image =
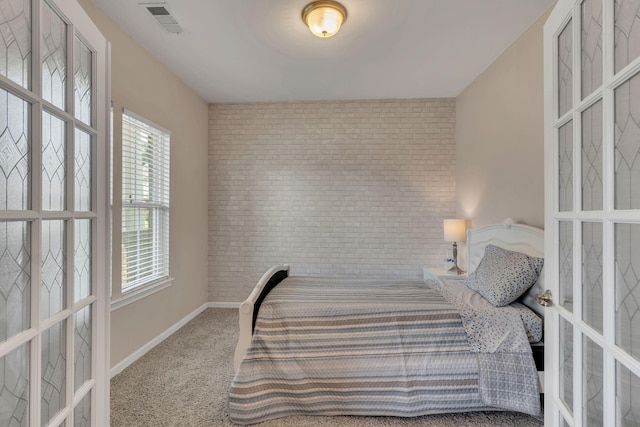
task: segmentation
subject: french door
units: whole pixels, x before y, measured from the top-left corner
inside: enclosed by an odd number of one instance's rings
[[[106,204],[107,184],[107,116],[108,44],[76,0],[0,0],[0,426],[95,426],[108,424],[108,306],[107,281],[108,229]]]
[[[640,426],[640,0],[559,0],[544,27],[545,89],[545,222],[546,281],[550,286],[555,302],[545,317],[545,426]]]

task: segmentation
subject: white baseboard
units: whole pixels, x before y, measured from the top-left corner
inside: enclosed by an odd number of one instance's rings
[[[230,308],[239,309],[241,302],[210,302],[207,304],[208,308]]]
[[[110,369],[110,378],[111,378],[120,373],[134,362],[167,338],[209,307],[209,304],[205,303],[166,330],[116,365]]]

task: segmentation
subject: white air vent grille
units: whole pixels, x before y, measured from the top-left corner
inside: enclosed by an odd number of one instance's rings
[[[178,22],[170,13],[164,5],[164,3],[159,4],[155,3],[154,4],[146,3],[140,3],[140,5],[147,9],[147,10],[152,16],[159,25],[164,28],[167,32],[178,34],[184,31]]]

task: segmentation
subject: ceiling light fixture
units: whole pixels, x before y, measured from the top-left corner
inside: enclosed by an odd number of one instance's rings
[[[302,12],[302,19],[314,35],[323,38],[327,38],[336,34],[347,17],[347,12],[345,7],[336,1],[326,0],[328,1],[315,1],[306,5]]]

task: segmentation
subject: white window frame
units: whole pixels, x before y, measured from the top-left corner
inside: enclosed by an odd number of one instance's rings
[[[121,204],[120,214],[121,224],[120,230],[122,238],[120,254],[121,258],[120,293],[112,303],[112,311],[167,287],[173,282],[169,274],[169,220],[170,142],[170,131],[147,119],[127,109],[123,109],[122,116],[122,170],[121,175],[122,179]],[[125,210],[129,208],[140,209],[151,209],[154,213],[154,220],[151,256],[151,272],[143,277],[127,281],[126,274],[124,226],[126,225]],[[142,150],[132,151],[129,144],[134,143],[138,132],[154,134],[154,150],[153,163],[157,168],[153,175],[155,177],[153,190],[145,195],[156,194],[150,199],[145,197],[141,194],[129,194],[137,191],[125,187],[124,173],[135,173],[135,159],[141,156]],[[135,129],[134,133],[129,131],[131,127]],[[144,193],[139,186],[138,193]]]

